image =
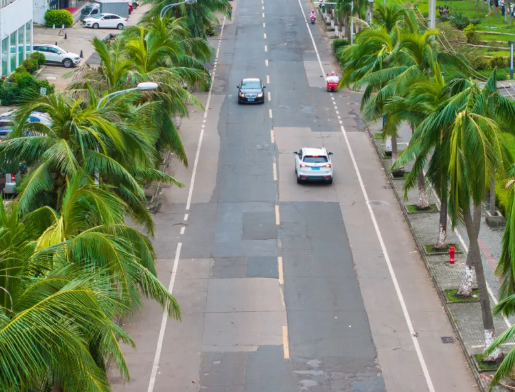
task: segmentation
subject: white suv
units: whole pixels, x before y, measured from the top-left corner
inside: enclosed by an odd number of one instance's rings
[[[46,63],[53,64],[62,64],[65,68],[69,68],[75,65],[75,66],[79,64],[81,60],[79,55],[67,51],[55,45],[41,44],[33,44],[33,50],[44,54],[46,59]]]
[[[294,152],[295,160],[295,171],[297,178],[297,183],[301,183],[304,181],[322,181],[332,185],[333,179],[333,170],[331,156],[333,153],[328,151],[324,148],[301,148],[298,152]]]

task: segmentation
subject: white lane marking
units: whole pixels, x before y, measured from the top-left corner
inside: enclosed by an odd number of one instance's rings
[[[262,16],[264,19],[265,17],[265,13],[263,11]]]
[[[280,214],[279,207],[277,204],[275,207],[275,215],[276,225],[279,226],[280,224]]]
[[[336,117],[340,120],[342,118],[339,116]]]
[[[275,162],[273,162],[273,177],[274,181],[277,181],[277,167]]]
[[[185,227],[183,227],[185,226],[181,227],[180,234],[183,235],[185,231]]]
[[[403,314],[411,336],[427,385],[430,392],[436,392],[423,355],[408,311],[394,271],[380,230],[377,221],[375,214],[369,201],[368,195],[350,143],[347,134],[342,124],[341,130],[345,140],[354,169],[358,179],[363,196],[366,202],[367,207],[371,219],[387,265],[396,293],[402,309]],[[305,21],[306,27],[311,38],[317,57],[322,74],[325,74],[323,66],[317,46],[310,28],[300,0],[297,0]]]
[[[283,326],[283,345],[284,357],[285,359],[289,359],[290,355],[289,350],[289,343],[288,332],[288,328],[287,326]]]
[[[263,22],[263,27],[266,28],[266,24],[267,23]]]
[[[274,132],[275,131],[271,130],[271,143],[274,144],[275,142]]]
[[[264,8],[266,7],[262,6],[262,10],[266,9]]]
[[[185,214],[184,219],[184,221],[188,221],[189,214]]]
[[[339,111],[337,110],[336,109],[336,114],[339,115]]]
[[[269,117],[272,119],[273,118],[272,109],[269,109]]]
[[[152,369],[149,383],[148,392],[153,392],[154,387],[157,375],[159,364],[163,343],[167,322],[169,318],[166,308],[163,312],[163,315],[159,334],[155,356]],[[173,291],[174,285],[177,273],[182,243],[178,243],[175,256],[171,278],[169,285],[168,290],[171,294]]]
[[[193,193],[194,185],[198,164],[202,142],[204,134],[204,128],[202,128],[200,133],[198,145],[195,158],[194,163],[188,196],[186,206],[186,210],[190,210],[191,201]],[[212,90],[213,84],[216,73],[214,70],[211,79],[211,85],[209,91],[208,98],[204,115],[203,123],[206,123],[206,118],[208,114],[209,110],[210,100],[211,102]],[[225,22],[226,18],[224,17],[219,38],[220,42],[222,40]],[[217,59],[215,57],[215,62]]]
[[[268,68],[268,59],[265,59],[265,64]]]
[[[265,52],[267,52],[267,46],[265,44],[264,49],[265,47]]]
[[[269,90],[268,93],[268,101],[271,101],[271,94]]]
[[[278,256],[278,278],[279,284],[283,285],[284,283],[283,263],[282,257],[280,256]]]
[[[264,33],[264,39],[268,38],[266,37],[266,33]]]
[[[271,76],[267,75],[267,84],[271,83],[270,82],[270,77]]]

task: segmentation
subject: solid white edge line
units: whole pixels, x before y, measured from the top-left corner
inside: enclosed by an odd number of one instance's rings
[[[269,109],[269,116],[271,120],[273,118],[272,109]]]
[[[369,202],[368,195],[351,146],[346,132],[342,124],[341,128],[353,165],[356,174],[371,218],[373,223],[374,228],[380,244],[397,296],[415,348],[428,388],[430,392],[435,392],[434,386],[418,341],[409,314],[393,268],[379,227],[373,210]],[[322,73],[325,73],[317,46],[310,28],[300,0],[297,0],[316,53]]]
[[[154,387],[156,381],[157,373],[159,366],[160,357],[162,349],[167,322],[169,318],[166,308],[163,312],[163,314],[157,345],[156,352],[154,360],[149,383],[148,392],[153,392]],[[168,290],[170,294],[173,292],[174,285],[177,273],[182,243],[178,243],[175,256],[172,273],[170,281]]]
[[[186,206],[187,211],[190,209],[194,186],[200,153],[203,138],[204,134],[204,128],[202,128],[200,133],[198,145],[197,149],[193,168],[188,195]],[[211,84],[206,105],[203,122],[205,123],[208,114],[210,102],[212,94],[212,89],[215,76],[216,72],[213,72],[211,80]],[[221,41],[223,34],[226,18],[224,17],[221,28],[219,39]],[[218,55],[218,50],[217,55],[214,61],[217,61]]]

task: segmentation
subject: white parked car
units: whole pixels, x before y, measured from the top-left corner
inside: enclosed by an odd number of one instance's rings
[[[46,63],[53,64],[62,64],[65,68],[69,68],[80,63],[81,60],[79,55],[74,53],[68,52],[64,49],[60,48],[59,46],[46,44],[33,44],[33,50],[44,54],[46,59]]]
[[[102,13],[95,16],[96,17],[86,18],[83,22],[83,26],[88,27],[95,29],[102,28],[114,28],[122,30],[127,24],[128,19],[122,17],[114,14]]]
[[[295,160],[295,171],[297,178],[297,183],[301,183],[305,181],[321,181],[330,184],[333,182],[333,170],[331,156],[333,153],[328,151],[324,148],[301,148],[298,152],[294,152]]]

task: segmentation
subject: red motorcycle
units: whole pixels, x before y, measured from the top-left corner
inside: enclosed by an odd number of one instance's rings
[[[333,73],[331,75],[327,75],[326,82],[326,87],[328,92],[335,92],[337,89],[339,81],[339,77]]]
[[[310,23],[314,25],[316,20],[316,16],[315,15],[311,15],[311,19],[310,17],[311,21],[312,22]]]

